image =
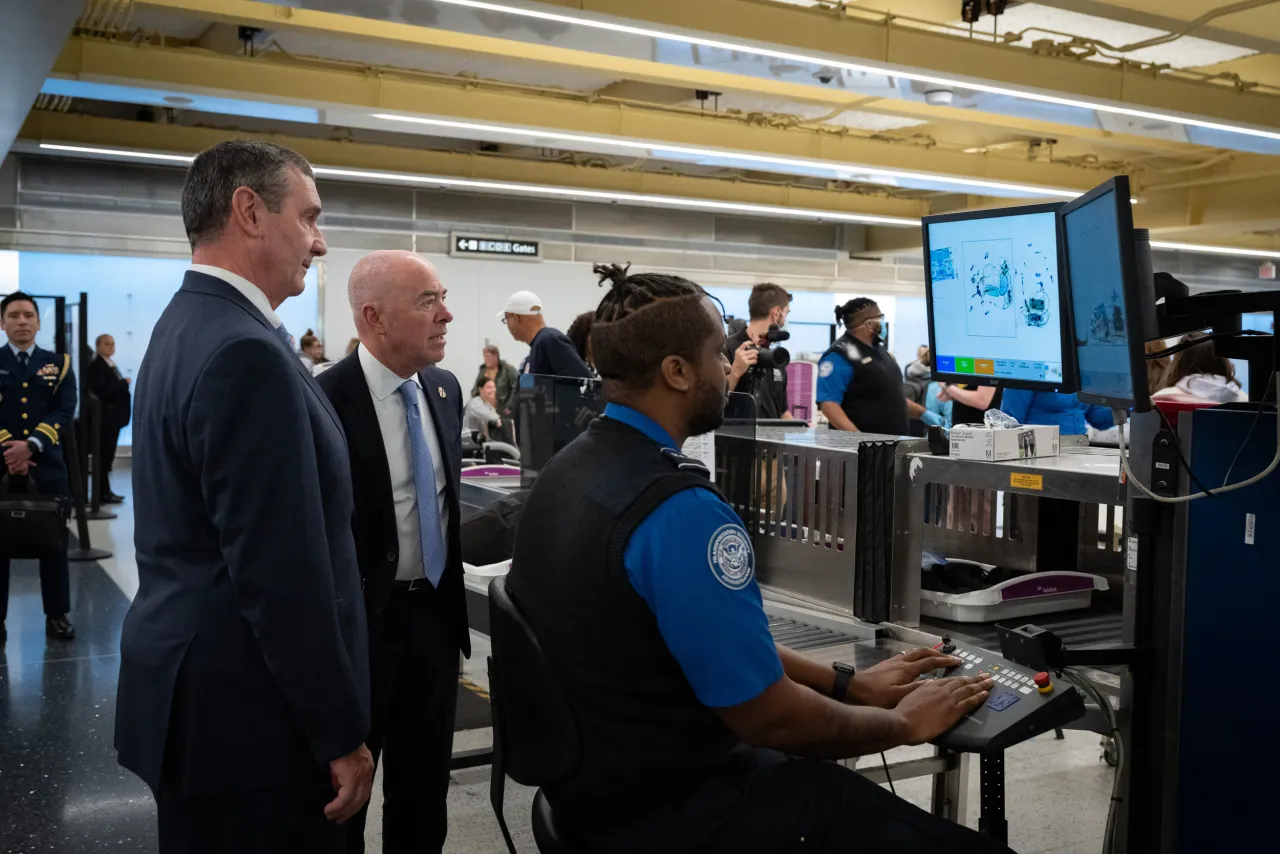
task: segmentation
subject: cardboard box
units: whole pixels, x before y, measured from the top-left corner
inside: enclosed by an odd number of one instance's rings
[[[1059,426],[1027,425],[1015,428],[990,428],[983,426],[967,425],[953,427],[950,432],[950,455],[958,458],[993,462],[1053,456],[1059,455]]]

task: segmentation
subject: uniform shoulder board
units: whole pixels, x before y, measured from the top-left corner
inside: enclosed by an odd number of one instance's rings
[[[701,475],[710,479],[710,471],[701,461],[684,455],[673,449],[667,448],[663,448],[661,451],[663,455],[669,459],[676,467],[679,470]]]

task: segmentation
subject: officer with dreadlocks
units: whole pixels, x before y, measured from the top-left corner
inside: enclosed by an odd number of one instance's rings
[[[906,435],[910,418],[924,418],[927,414],[923,406],[905,397],[903,371],[882,343],[883,313],[873,299],[863,297],[853,299],[835,309],[836,320],[845,327],[845,332],[820,359],[816,401],[833,429],[892,435]]]
[[[687,279],[597,266],[596,271],[609,290],[599,305],[591,335],[594,360],[604,385],[606,412],[540,472],[523,509],[506,588],[540,644],[574,713],[581,749],[580,763],[567,780],[543,789],[559,827],[596,852],[839,852],[921,854],[1007,851],[972,831],[928,814],[842,766],[825,761],[929,741],[985,701],[991,682],[972,677],[916,681],[925,672],[961,663],[934,650],[916,650],[856,674],[827,667],[772,642],[755,575],[755,559],[749,534],[700,465],[678,453],[686,438],[716,429],[723,417],[728,370],[723,319],[711,297]]]

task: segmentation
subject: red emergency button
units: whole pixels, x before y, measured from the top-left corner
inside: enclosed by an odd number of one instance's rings
[[[1033,680],[1040,694],[1046,694],[1052,691],[1053,685],[1048,672],[1037,672]]]

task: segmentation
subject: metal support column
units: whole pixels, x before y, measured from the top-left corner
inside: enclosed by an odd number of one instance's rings
[[[1008,827],[1005,810],[1004,751],[982,753],[980,759],[980,801],[979,832],[1007,845]]]

